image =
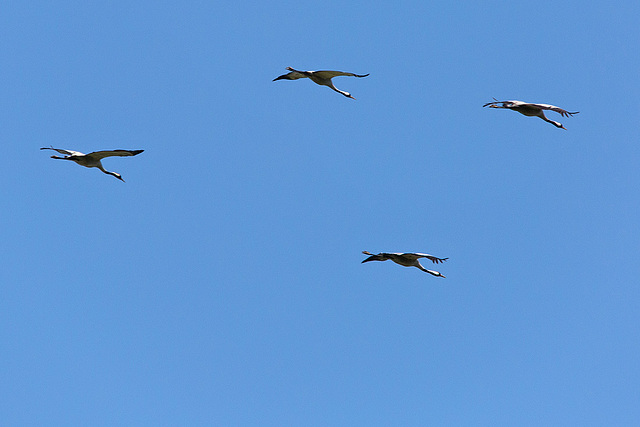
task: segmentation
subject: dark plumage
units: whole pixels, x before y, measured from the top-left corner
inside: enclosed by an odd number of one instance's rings
[[[64,157],[56,156],[51,156],[51,158],[57,159],[70,160],[82,166],[90,168],[95,167],[107,174],[111,175],[124,182],[120,174],[105,170],[100,162],[102,158],[114,156],[134,156],[143,152],[145,150],[122,150],[122,149],[106,151],[98,151],[87,154],[75,151],[55,148],[51,147],[44,147],[40,150],[49,149],[65,155]]]
[[[302,78],[309,78],[317,84],[327,86],[339,93],[349,98],[356,99],[349,93],[338,89],[333,85],[332,78],[338,76],[352,76],[361,78],[370,75],[368,74],[360,75],[348,72],[334,71],[300,71],[296,70],[291,67],[286,67],[290,72],[274,79],[273,81],[286,79],[289,80],[296,80]]]
[[[416,267],[423,271],[438,277],[446,277],[438,272],[424,268],[419,261],[420,258],[426,258],[430,260],[435,264],[442,263],[449,258],[439,258],[428,254],[418,253],[383,253],[373,254],[367,251],[363,251],[363,254],[370,256],[361,262],[363,263],[374,261],[382,261],[391,260],[396,263],[403,266],[409,267],[411,266]]]
[[[504,108],[516,111],[526,116],[535,116],[540,118],[547,122],[548,122],[559,128],[566,129],[561,123],[546,118],[543,110],[549,110],[554,111],[560,114],[564,117],[569,117],[580,112],[569,112],[561,108],[547,104],[528,103],[520,101],[500,101],[493,99],[496,101],[484,104],[483,107],[498,108]]]

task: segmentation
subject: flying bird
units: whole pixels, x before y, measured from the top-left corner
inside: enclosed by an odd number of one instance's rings
[[[350,76],[362,78],[363,77],[369,76],[369,74],[360,75],[348,72],[334,71],[299,71],[290,67],[285,68],[291,72],[280,76],[274,79],[273,81],[284,79],[295,80],[302,78],[309,78],[317,84],[327,86],[337,92],[351,99],[356,99],[349,93],[336,88],[332,82],[332,78],[338,76]]]
[[[95,167],[107,174],[111,175],[124,182],[120,174],[105,170],[101,163],[102,158],[116,156],[134,156],[143,152],[145,150],[124,150],[98,151],[87,154],[75,151],[55,148],[51,147],[43,147],[41,150],[49,149],[65,155],[64,157],[54,155],[50,158],[56,159],[69,160],[73,161],[79,165],[90,168]]]
[[[439,258],[428,254],[418,253],[385,253],[373,254],[367,251],[361,252],[366,255],[370,255],[369,257],[362,261],[362,263],[373,261],[382,261],[391,260],[400,265],[407,267],[416,267],[423,271],[435,276],[444,278],[445,276],[439,272],[427,269],[422,266],[419,261],[419,258],[426,258],[430,260],[435,264],[442,263],[449,258]]]
[[[559,128],[566,129],[561,123],[549,119],[544,115],[544,110],[550,110],[558,113],[564,117],[569,117],[580,112],[569,112],[561,108],[552,105],[546,104],[527,103],[525,102],[513,100],[509,101],[499,101],[494,98],[494,102],[487,103],[482,107],[499,108],[507,108],[518,112],[526,116],[536,116],[547,122],[548,122]]]

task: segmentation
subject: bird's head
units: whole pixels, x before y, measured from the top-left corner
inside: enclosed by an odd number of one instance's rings
[[[115,177],[123,182],[125,182],[121,175],[118,173],[114,172],[110,173]]]
[[[350,93],[346,92],[343,94],[347,97],[355,100],[355,99]]]

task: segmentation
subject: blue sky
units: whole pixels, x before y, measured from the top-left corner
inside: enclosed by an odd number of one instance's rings
[[[633,1],[594,5],[578,2],[324,2],[321,8],[310,2],[115,2],[6,2],[0,14],[2,141],[2,220],[0,418],[8,425],[633,425],[640,423],[640,279],[638,95],[640,5]],[[85,152],[106,149],[145,149],[139,157],[104,159],[105,168],[122,173],[126,184],[98,171],[55,160],[38,148],[50,145]],[[492,97],[553,104],[580,114],[568,119],[548,112],[547,116],[566,125],[566,131],[511,111],[482,108]],[[437,267],[446,280],[388,262],[363,264],[362,252],[425,252],[450,259]],[[331,69],[370,74],[368,78],[335,77],[336,86],[355,95],[355,101],[306,80],[271,82],[289,66],[304,70]]]

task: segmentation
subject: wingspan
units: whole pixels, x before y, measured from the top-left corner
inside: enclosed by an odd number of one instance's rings
[[[272,80],[274,81],[284,79],[294,80],[302,78],[309,77],[308,76],[296,70],[291,67],[287,67],[286,69],[292,71],[288,73],[277,77],[276,78]]]
[[[116,150],[102,151],[98,151],[90,153],[87,155],[99,160],[106,157],[117,156],[134,156],[140,154],[145,150],[128,150],[118,149]]]
[[[415,253],[416,258],[426,258],[436,264],[441,263],[449,259],[448,258],[440,258],[427,254],[419,253]]]
[[[367,251],[362,251],[363,254],[368,255],[370,256],[361,262],[363,263],[371,261],[385,261],[387,258],[382,254],[373,254]]]
[[[578,113],[580,112],[569,112],[559,107],[547,104],[535,104],[533,103],[529,105],[531,105],[544,110],[550,110],[556,112],[560,114],[564,117],[568,117]]]
[[[320,78],[325,79],[329,79],[338,76],[347,76],[360,77],[360,78],[364,77],[369,76],[369,74],[359,75],[354,73],[337,71],[323,70],[319,71],[315,71],[314,74]]]
[[[44,147],[40,148],[41,150],[48,149],[53,150],[61,154],[72,156],[84,156],[84,154],[80,152],[69,150],[55,148],[51,146],[52,147]]]

